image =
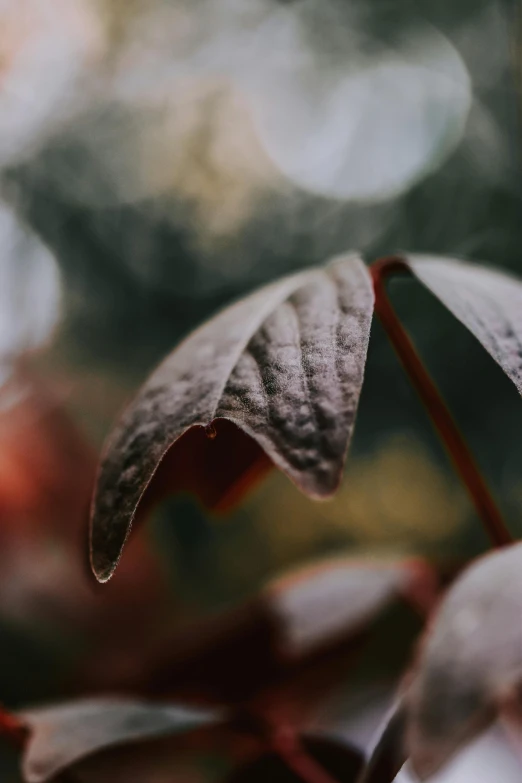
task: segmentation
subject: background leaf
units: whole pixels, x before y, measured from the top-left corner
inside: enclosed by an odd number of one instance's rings
[[[409,692],[409,713],[407,743],[414,769],[423,779],[432,774],[463,746],[492,721],[503,700],[513,696],[522,683],[522,544],[518,544],[485,557],[468,569],[449,592],[425,640],[416,669],[416,674]]]
[[[217,711],[201,710],[174,705],[165,706],[136,702],[124,699],[91,699],[74,703],[25,712],[21,716],[29,725],[31,732],[23,757],[23,774],[27,783],[42,783],[84,757],[108,747],[174,734],[189,732],[220,723],[224,716]]]
[[[417,604],[433,600],[435,592],[434,576],[428,566],[420,560],[397,560],[375,557],[369,558],[332,558],[321,563],[300,569],[293,574],[272,582],[266,590],[267,598],[283,629],[282,652],[287,658],[300,657],[348,632],[354,633],[370,624],[375,615],[392,601],[400,597]]]
[[[364,771],[357,783],[392,783],[406,759],[404,748],[405,712],[404,699],[399,699],[392,708],[387,716],[381,729],[377,740],[373,747],[366,763]]]
[[[437,773],[429,778],[429,783],[489,783],[493,780],[498,780],[504,783],[519,783],[521,774],[521,762],[498,726],[494,726],[475,740],[466,748],[456,758]],[[396,779],[396,783],[418,783],[418,778],[411,769],[410,765],[406,764],[401,770]]]
[[[339,483],[347,447],[352,432],[362,383],[373,305],[373,295],[368,271],[356,255],[335,259],[328,267],[292,276],[264,288],[232,306],[190,335],[155,371],[115,429],[102,462],[92,521],[92,566],[99,581],[106,581],[114,571],[138,504],[155,471],[170,446],[192,426],[209,426],[214,419],[227,418],[254,438],[276,464],[307,494],[320,497],[332,494]],[[227,461],[228,446],[224,441],[213,457]]]
[[[377,617],[396,600],[403,599],[416,607],[433,601],[435,589],[433,573],[426,565],[414,560],[331,558],[297,570],[268,584],[257,596],[237,607],[179,633],[141,664],[139,668],[115,681],[111,671],[108,685],[123,690],[138,690],[148,696],[214,704],[235,704],[271,719],[301,720],[327,697],[352,668],[362,642]]]

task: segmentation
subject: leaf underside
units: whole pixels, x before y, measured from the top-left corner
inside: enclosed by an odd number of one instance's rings
[[[522,544],[516,544],[479,560],[464,573],[447,595],[424,642],[408,697],[409,709],[407,744],[413,767],[421,779],[429,777],[495,719],[496,712],[505,700],[513,696],[515,702],[522,686]],[[522,720],[522,705],[518,701],[518,707]]]
[[[250,454],[244,459],[239,446],[236,470],[222,470],[222,480],[209,492],[201,490],[215,507],[228,497],[241,478],[241,469],[255,473],[264,468],[268,459],[286,473],[304,493],[316,498],[330,496],[338,486],[353,427],[362,384],[373,308],[373,292],[369,272],[358,256],[350,255],[335,259],[329,265],[283,279],[260,290],[218,314],[183,341],[150,377],[113,431],[102,460],[91,520],[91,563],[98,581],[107,581],[115,569],[138,506],[157,469],[174,444],[173,468],[169,467],[170,487],[200,490],[200,471],[195,480],[191,465],[198,465],[200,449],[208,456],[204,476],[212,476],[214,466],[225,465],[231,457],[230,422],[255,442]],[[191,436],[190,428],[212,426],[210,444],[202,445],[204,430]],[[190,441],[185,451],[182,435]]]

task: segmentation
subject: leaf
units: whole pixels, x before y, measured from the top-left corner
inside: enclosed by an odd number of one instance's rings
[[[384,723],[377,741],[374,746],[366,763],[362,774],[357,783],[392,783],[407,759],[403,747],[406,713],[404,699],[400,698],[392,708]]]
[[[322,736],[306,736],[302,736],[302,745],[308,756],[337,783],[355,783],[359,771],[362,765],[363,757],[359,750],[341,739]],[[275,752],[267,752],[244,764],[229,775],[223,783],[281,783],[302,783],[303,778],[298,775],[297,771],[290,769],[288,763]]]
[[[207,703],[249,704],[255,711],[275,713],[296,705],[300,715],[306,706],[315,707],[353,664],[353,657],[372,622],[387,606],[401,597],[418,605],[434,590],[432,573],[428,567],[416,560],[390,561],[377,559],[332,558],[302,569],[269,583],[256,597],[222,616],[213,618],[172,641],[157,657],[141,667],[138,676],[144,693],[163,697],[167,694],[183,701],[198,700]],[[136,679],[116,683],[118,689],[136,689]],[[144,682],[143,671],[149,672]]]
[[[153,373],[114,430],[103,457],[94,501],[91,529],[91,562],[96,577],[103,583],[113,574],[140,501],[166,452],[192,427],[207,427],[207,433],[213,435],[211,465],[228,466],[230,446],[220,430],[222,418],[242,429],[305,493],[317,498],[332,495],[339,483],[348,444],[352,433],[362,383],[373,305],[373,293],[368,271],[358,257],[351,255],[336,259],[325,268],[316,269],[285,278],[260,290],[223,311],[189,336]],[[230,486],[238,479],[238,475],[228,476]],[[180,486],[173,476],[174,488]],[[219,489],[225,491],[226,480]]]
[[[497,711],[502,709],[503,703],[519,698],[522,685],[522,544],[517,544],[485,557],[466,570],[447,595],[423,644],[408,697],[409,709],[407,745],[415,771],[423,779],[434,773],[462,747],[494,720]],[[522,704],[518,700],[518,708],[522,715]]]
[[[30,538],[50,533],[72,538],[77,546],[78,526],[84,523],[95,471],[96,457],[91,447],[68,414],[58,394],[46,388],[45,383],[18,370],[0,390],[0,514],[2,521],[0,536],[5,536],[9,528],[13,536]]]
[[[321,563],[306,567],[271,583],[266,590],[267,599],[282,628],[281,653],[286,658],[304,657],[315,649],[348,632],[355,633],[369,624],[379,612],[400,596],[412,602],[422,603],[431,596],[435,589],[432,572],[426,564],[419,560],[395,560],[376,557],[363,559],[347,558],[332,558]]]
[[[522,394],[522,282],[509,274],[478,265],[451,259],[412,255],[404,259],[413,273],[450,311],[460,322],[466,326],[514,383],[518,391]]]
[[[493,783],[497,781],[501,783],[520,783],[522,770],[521,760],[512,749],[502,731],[497,725],[493,727],[478,737],[437,774],[429,779],[429,783]],[[411,769],[410,765],[406,763],[396,779],[396,783],[418,783],[418,778]]]
[[[196,709],[175,705],[160,705],[113,698],[109,699],[92,699],[25,712],[20,716],[27,724],[31,731],[24,753],[22,767],[24,778],[27,783],[42,783],[52,778],[59,772],[85,757],[109,747],[170,735],[191,732],[221,723],[224,717],[222,712]]]

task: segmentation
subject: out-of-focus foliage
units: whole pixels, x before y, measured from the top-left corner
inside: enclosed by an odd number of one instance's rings
[[[61,289],[59,273],[54,257],[46,247],[18,221],[16,217],[6,205],[0,203],[0,282],[0,386],[7,382],[20,355],[46,344],[60,316],[60,297]]]

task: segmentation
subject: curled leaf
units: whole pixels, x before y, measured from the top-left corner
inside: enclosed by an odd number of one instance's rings
[[[189,336],[153,373],[112,433],[102,461],[91,522],[91,562],[98,581],[107,581],[115,569],[138,506],[159,465],[174,444],[176,468],[183,472],[183,438],[192,438],[191,427],[205,428],[211,437],[206,454],[212,465],[223,465],[225,475],[213,497],[214,504],[239,480],[245,467],[251,469],[262,451],[297,484],[302,491],[317,498],[332,495],[339,483],[348,444],[352,433],[363,377],[373,305],[372,285],[366,267],[356,255],[337,258],[326,267],[300,273],[265,287],[223,311]],[[229,441],[220,430],[222,419],[238,427],[257,443],[256,453],[244,462],[236,460],[233,476],[228,473]],[[198,463],[198,449],[192,452],[189,460]],[[179,489],[179,477],[173,476],[173,486]]]
[[[445,599],[425,640],[408,694],[409,713],[407,736],[407,745],[415,771],[423,780],[434,773],[462,747],[492,722],[505,703],[509,703],[512,711],[517,704],[518,714],[522,716],[520,697],[522,685],[522,544],[517,544],[483,558],[468,569],[456,583]]]
[[[20,715],[31,731],[24,752],[22,767],[25,783],[43,783],[81,759],[106,748],[171,735],[191,732],[221,723],[224,715],[216,710],[201,710],[175,705],[161,705],[114,698],[110,699],[92,699],[26,712]]]
[[[450,311],[460,321],[467,327],[504,371],[522,395],[522,282],[507,273],[481,266],[452,259],[414,255],[404,258],[413,273]]]

